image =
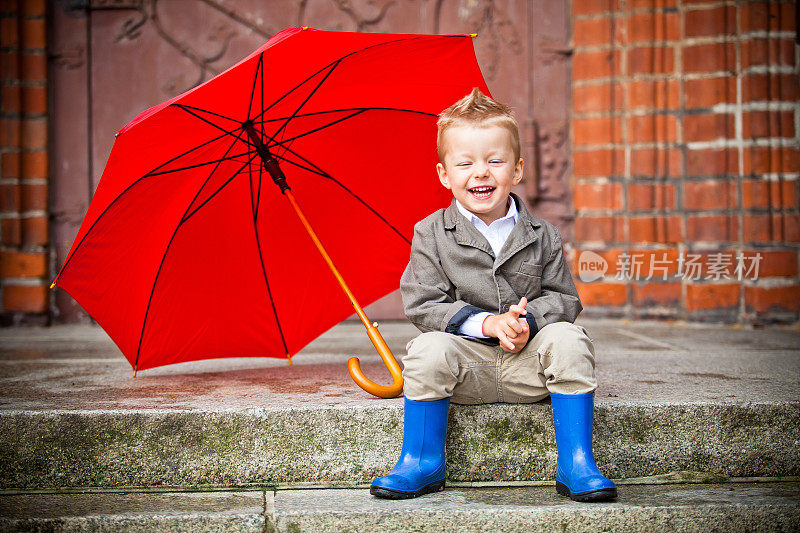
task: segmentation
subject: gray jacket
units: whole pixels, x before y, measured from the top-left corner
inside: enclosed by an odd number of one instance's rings
[[[458,211],[454,200],[447,209],[438,210],[415,225],[410,260],[401,279],[400,287],[405,312],[410,321],[423,331],[443,331],[457,334],[459,328],[468,317],[481,312],[504,313],[524,296],[528,299],[526,316],[531,329],[531,337],[546,324],[561,321],[574,322],[582,307],[563,253],[560,234],[553,225],[529,213],[519,197],[512,193],[511,197],[516,203],[520,217],[496,259],[487,239]],[[489,339],[488,343],[496,343],[498,339]]]

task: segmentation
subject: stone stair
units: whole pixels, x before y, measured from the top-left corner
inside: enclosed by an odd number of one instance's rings
[[[130,367],[102,330],[88,326],[0,329],[0,530],[35,529],[345,531],[472,531],[601,530],[634,530],[646,520],[648,530],[793,530],[785,524],[800,523],[798,484],[800,477],[800,333],[787,329],[751,330],[723,327],[603,320],[582,320],[596,342],[599,386],[596,395],[594,449],[600,470],[621,484],[618,502],[587,507],[556,496],[553,486],[556,452],[549,404],[451,406],[447,446],[448,490],[409,502],[386,502],[370,497],[364,487],[392,467],[401,445],[402,399],[376,400],[357,388],[346,373],[346,359],[359,354],[366,374],[379,380],[386,375],[359,324],[343,323],[307,347],[290,365],[275,359],[236,359],[190,363],[145,371],[131,380]],[[384,337],[397,355],[416,331],[405,323],[382,324]]]

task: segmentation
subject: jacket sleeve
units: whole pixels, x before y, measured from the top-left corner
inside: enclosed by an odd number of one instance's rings
[[[551,250],[548,260],[543,266],[541,288],[541,294],[529,302],[526,307],[528,312],[526,317],[531,329],[531,338],[539,330],[548,324],[561,321],[574,322],[583,308],[563,253],[561,237],[557,229],[552,226]]]
[[[423,332],[434,331],[444,331],[449,333],[458,334],[461,325],[471,316],[486,311],[455,298],[456,290],[452,282],[445,272],[440,261],[432,227],[421,223],[416,224],[411,250],[410,259],[401,279],[400,286],[405,314],[411,322]]]

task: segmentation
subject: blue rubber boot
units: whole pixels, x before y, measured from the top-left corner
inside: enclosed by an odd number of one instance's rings
[[[557,492],[576,501],[585,502],[608,501],[616,498],[617,492],[614,483],[602,475],[595,463],[592,451],[593,393],[571,395],[550,393],[558,452],[556,484]]]
[[[404,412],[404,427],[402,448],[398,462],[388,475],[377,478],[372,482],[370,493],[375,496],[390,499],[401,499],[414,498],[424,494],[443,490],[445,485],[445,457],[444,448],[447,426],[447,421],[450,398],[445,398],[440,400],[420,401],[405,399]]]

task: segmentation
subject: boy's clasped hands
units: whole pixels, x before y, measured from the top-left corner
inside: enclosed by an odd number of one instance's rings
[[[509,311],[499,315],[492,315],[486,318],[483,323],[482,331],[485,336],[498,338],[501,346],[507,351],[511,353],[517,353],[526,345],[529,339],[530,331],[527,321],[523,319],[520,321],[520,315],[526,315],[526,311],[527,299],[523,296],[518,304],[510,306]]]

